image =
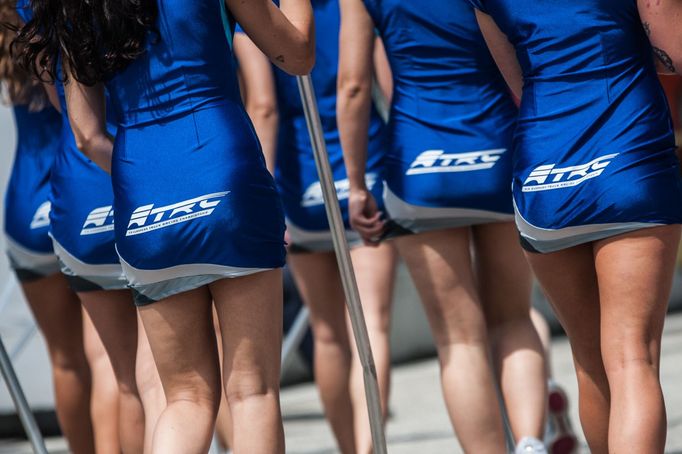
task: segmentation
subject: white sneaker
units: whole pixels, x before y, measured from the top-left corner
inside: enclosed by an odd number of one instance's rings
[[[515,449],[515,454],[548,454],[544,444],[538,439],[533,437],[523,437],[518,443]]]

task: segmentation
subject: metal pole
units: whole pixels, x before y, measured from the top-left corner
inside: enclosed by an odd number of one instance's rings
[[[296,77],[305,114],[323,194],[337,259],[355,340],[363,370],[364,384],[374,451],[378,454],[383,454],[387,452],[379,390],[376,371],[361,303],[352,265],[332,172],[330,166],[320,118],[313,86],[310,75]]]
[[[298,313],[294,322],[291,326],[287,335],[284,339],[282,347],[281,360],[281,366],[282,374],[286,370],[294,356],[294,354],[301,343],[307,331],[308,326],[309,312],[308,307],[302,306]]]
[[[42,435],[35,420],[19,382],[4,345],[0,337],[0,367],[2,374],[14,403],[19,416],[33,449],[34,453],[39,454],[47,454],[47,452]]]

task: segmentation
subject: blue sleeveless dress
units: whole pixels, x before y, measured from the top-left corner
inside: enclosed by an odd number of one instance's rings
[[[273,179],[267,170],[259,143],[241,101],[235,66],[223,20],[226,15],[221,0],[169,0],[158,2],[158,40],[150,34],[145,53],[107,82],[111,103],[117,114],[118,124],[112,166],[116,244],[128,280],[135,292],[137,304],[145,304],[228,277],[235,277],[283,266],[285,261],[283,208]]]
[[[440,0],[404,1],[400,0],[364,0],[365,5],[384,43],[394,77],[394,92],[389,124],[389,141],[386,159],[386,181],[385,204],[390,218],[404,230],[416,233],[433,230],[512,220],[513,209],[511,197],[511,144],[517,111],[512,98],[486,46],[471,9],[465,0],[444,1]]]
[[[288,231],[293,250],[332,251],[333,245],[311,143],[296,79],[280,70],[274,69],[280,119],[279,134],[277,147],[276,182],[284,203]],[[330,162],[346,231],[346,236],[351,246],[363,244],[357,233],[350,228],[348,213],[349,182],[346,173],[336,118],[337,77],[338,73],[340,17],[338,0],[313,0],[313,5],[316,28],[316,64],[311,74],[317,100]],[[366,178],[367,186],[381,205],[383,189],[383,157],[386,151],[387,142],[386,129],[377,111],[373,109],[371,114],[367,155]]]
[[[514,144],[515,155],[513,189],[517,222],[524,246],[531,251],[550,252],[646,227],[682,223],[682,188],[669,109],[654,67],[651,47],[642,25],[635,0],[470,0],[473,6],[490,15],[514,46],[524,77],[523,96]]]
[[[53,239],[54,247],[62,266],[62,271],[68,278],[71,286],[75,291],[108,290],[124,289],[128,286],[116,252],[113,219],[113,193],[110,176],[82,153],[77,147],[69,121],[63,84],[57,82],[56,86],[62,112],[62,145],[53,166],[51,178],[52,190],[51,197],[52,209],[50,214],[51,222],[50,233]],[[107,114],[108,128],[111,134],[115,134],[113,112]]]
[[[59,271],[58,261],[54,253],[49,235],[50,221],[49,217],[50,209],[49,195],[50,191],[50,172],[60,145],[61,120],[57,111],[49,106],[38,112],[30,112],[27,106],[18,105],[13,108],[17,134],[17,145],[11,174],[5,197],[4,216],[7,252],[12,267],[20,281],[26,281],[44,277]]]
[[[126,288],[127,284],[115,248],[112,205],[113,195],[110,176],[91,161],[77,148],[68,117],[67,107],[63,84],[57,80],[56,86],[61,110],[59,146],[50,173],[50,196],[51,208],[49,212],[50,228],[49,233],[52,238],[54,250],[60,262],[62,271],[75,291],[110,290]],[[28,0],[18,0],[17,11],[22,19],[27,23],[33,17]],[[114,133],[113,114],[110,110],[107,115],[109,133]],[[61,72],[61,64],[58,64],[58,72]]]

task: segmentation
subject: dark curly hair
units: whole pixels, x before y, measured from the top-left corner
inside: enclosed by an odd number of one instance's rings
[[[40,110],[48,104],[46,93],[40,82],[23,69],[19,67],[11,56],[11,43],[16,35],[16,30],[20,22],[15,9],[16,5],[14,0],[0,0],[0,82],[2,86],[0,90],[0,102],[17,105],[28,105],[31,110]]]
[[[83,84],[90,85],[105,81],[118,71],[123,69],[144,52],[148,32],[155,32],[158,9],[156,0],[30,0],[33,17],[19,32],[14,42],[15,56],[19,64],[33,73],[42,80],[52,82],[65,76],[57,73],[57,60],[59,55],[74,78]]]

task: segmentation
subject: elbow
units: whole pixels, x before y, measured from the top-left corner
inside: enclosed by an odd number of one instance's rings
[[[98,139],[98,135],[94,133],[89,133],[79,130],[74,129],[74,136],[76,145],[78,149],[86,155],[90,157],[93,153],[93,150]]]
[[[247,105],[247,110],[249,114],[254,122],[270,122],[277,121],[278,117],[278,111],[276,103],[271,100],[257,100]]]
[[[289,73],[296,76],[301,76],[305,75],[310,74],[315,64],[315,54],[314,50],[309,53],[303,53],[296,59],[295,63],[290,66]]]
[[[371,96],[371,81],[359,78],[343,77],[340,75],[338,80],[337,93],[340,102],[351,102],[361,100]]]
[[[314,39],[306,39],[308,40],[303,40],[297,44],[295,53],[294,53],[290,62],[285,62],[283,57],[278,57],[279,62],[284,70],[292,75],[300,76],[310,74],[315,64],[316,57],[315,54],[315,43]]]

